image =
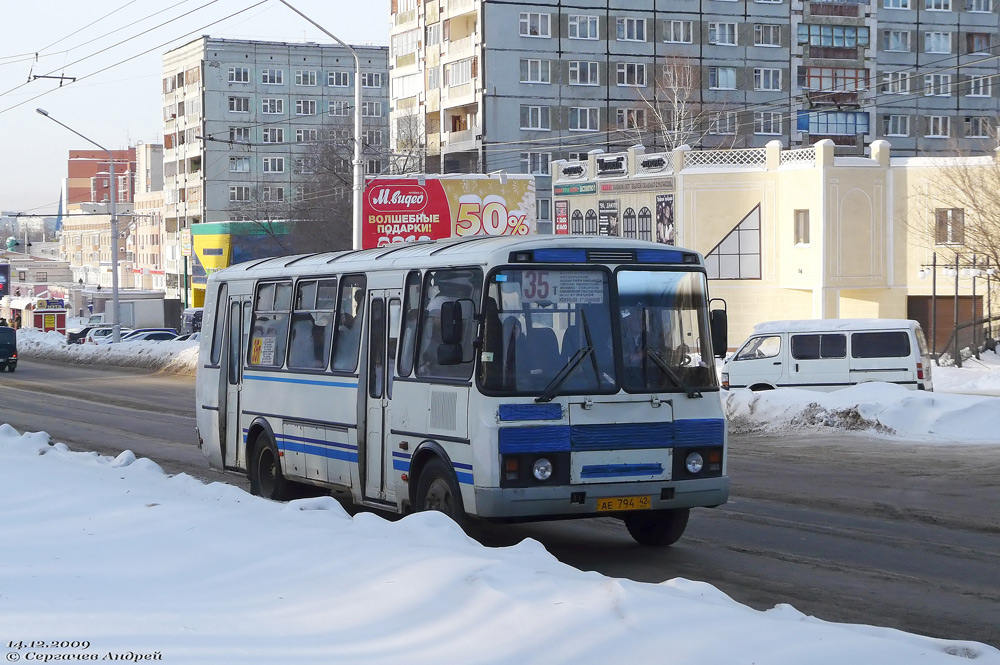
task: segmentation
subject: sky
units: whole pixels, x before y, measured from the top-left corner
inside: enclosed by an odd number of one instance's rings
[[[1000,665],[1000,650],[982,643],[931,638],[877,626],[830,623],[782,603],[762,612],[736,602],[708,583],[680,578],[645,584],[577,570],[561,563],[530,538],[512,547],[487,548],[472,540],[442,514],[420,513],[391,522],[366,512],[351,517],[329,496],[277,503],[249,495],[238,487],[165,474],[155,463],[125,450],[116,458],[70,450],[43,432],[18,432],[5,423],[0,426],[0,504],[4,535],[0,542],[0,649],[8,661],[58,654],[104,658],[155,658],[166,663],[447,663],[590,664],[623,663],[817,665],[876,663]],[[802,430],[840,427],[837,415],[851,409],[885,428],[871,434],[892,439],[1000,446],[1000,435],[983,424],[995,416],[1000,386],[1000,356],[988,353],[960,368],[934,368],[939,391],[929,394],[877,383],[826,393],[788,389],[757,393],[739,389],[723,394],[734,426]],[[19,331],[20,364],[39,357],[195,371],[197,344],[173,342],[68,347],[61,334]],[[818,404],[830,417],[800,421],[809,404]],[[29,646],[30,640],[69,642],[69,646]]]
[[[107,0],[85,3],[74,0],[4,0],[0,37],[0,146],[6,159],[0,160],[0,211],[55,215],[69,149],[96,149],[87,142],[35,112],[38,106],[48,111],[51,116],[108,149],[122,149],[137,143],[162,143],[161,77],[163,53],[203,35],[239,39],[329,43],[331,39],[278,0]],[[389,44],[389,0],[372,0],[360,3],[343,0],[287,0],[294,8],[350,44]],[[40,78],[29,81],[34,76],[76,77],[75,81]]]

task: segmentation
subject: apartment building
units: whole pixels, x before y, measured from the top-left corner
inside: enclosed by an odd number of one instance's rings
[[[427,171],[488,172],[501,169],[536,174],[540,220],[550,219],[551,187],[549,164],[552,159],[581,159],[593,148],[615,153],[637,143],[653,149],[761,147],[776,139],[789,148],[831,139],[840,154],[860,154],[876,138],[890,139],[895,155],[944,154],[958,148],[980,153],[992,148],[998,101],[990,83],[1000,71],[1000,62],[992,55],[1000,28],[995,0],[749,0],[599,0],[510,2],[494,0],[393,0],[390,54],[394,141],[417,116],[423,123]]]
[[[219,254],[229,256],[230,238],[236,237],[223,227],[219,232],[191,234],[190,229],[198,224],[283,223],[292,218],[296,202],[331,194],[314,190],[312,167],[317,148],[325,141],[351,146],[353,128],[356,64],[351,52],[339,45],[251,41],[202,37],[163,55],[164,154],[163,159],[165,233],[194,238],[191,270],[194,305],[199,305],[199,288],[205,280],[204,255],[213,257],[208,263],[216,267]],[[384,155],[388,149],[388,51],[386,47],[356,46],[361,68],[362,108],[366,172],[376,174],[387,166]],[[213,246],[198,246],[206,238],[212,238]],[[343,187],[349,199],[351,182]]]
[[[66,192],[63,198],[65,205],[80,203],[109,201],[111,184],[108,153],[102,150],[85,149],[83,150],[70,150],[67,166]],[[116,202],[131,202],[133,197],[136,166],[135,148],[126,149],[110,151],[114,160]]]

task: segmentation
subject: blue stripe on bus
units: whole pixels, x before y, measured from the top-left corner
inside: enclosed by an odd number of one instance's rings
[[[501,427],[498,434],[499,452],[505,454],[625,449],[631,450],[712,445],[722,445],[725,437],[725,421],[721,419],[688,419],[671,422],[580,425],[566,426],[562,425],[518,427]]]
[[[547,404],[501,404],[499,407],[499,420],[504,421],[545,420],[560,420],[562,417],[562,408],[560,404],[551,403]]]
[[[313,385],[329,387],[335,387],[358,388],[358,382],[347,382],[311,379],[302,379],[276,375],[272,376],[268,375],[257,375],[245,374],[243,378],[248,380],[306,385]]]
[[[581,468],[581,478],[637,477],[644,476],[662,475],[664,471],[662,464],[658,463],[641,463],[637,464],[618,464],[596,465],[586,465]]]
[[[408,453],[404,453],[396,451],[392,451],[392,466],[394,470],[405,472],[409,471],[411,463],[411,455]]]

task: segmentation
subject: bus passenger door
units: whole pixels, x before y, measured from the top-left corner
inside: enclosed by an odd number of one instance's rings
[[[369,292],[369,304],[368,347],[366,373],[366,389],[365,448],[363,455],[365,462],[365,479],[364,498],[382,501],[394,501],[394,489],[387,481],[387,458],[392,454],[388,446],[392,407],[392,385],[401,314],[401,290],[375,290]]]
[[[225,352],[225,424],[221,439],[223,451],[223,460],[225,468],[246,468],[246,458],[240,459],[240,453],[243,447],[243,434],[240,421],[240,392],[242,388],[243,350],[246,346],[246,335],[251,303],[249,299],[234,298],[229,301],[227,327],[228,335]]]

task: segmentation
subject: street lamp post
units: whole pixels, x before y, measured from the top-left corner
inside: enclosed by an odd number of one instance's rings
[[[109,190],[109,208],[111,220],[112,258],[112,320],[113,328],[112,338],[114,343],[121,342],[121,333],[119,307],[118,240],[118,222],[116,212],[116,194],[117,186],[114,168],[114,156],[111,151],[93,140],[52,117],[47,111],[41,108],[36,108],[36,112],[68,130],[107,153],[109,158],[110,185]]]
[[[285,5],[349,51],[355,60],[355,109],[354,128],[353,199],[352,236],[354,249],[360,249],[362,245],[362,207],[364,183],[364,176],[361,156],[362,134],[362,95],[360,58],[355,49],[337,37],[284,0],[279,0]]]

